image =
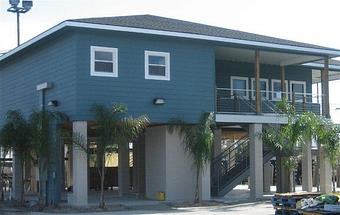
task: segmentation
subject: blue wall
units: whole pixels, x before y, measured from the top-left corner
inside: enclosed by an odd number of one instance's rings
[[[68,32],[64,34],[56,34],[53,38],[49,38],[34,47],[22,52],[20,55],[16,55],[7,60],[0,63],[0,124],[3,123],[4,114],[9,110],[14,110],[19,109],[28,117],[32,110],[39,109],[39,92],[36,90],[36,86],[44,82],[54,82],[54,88],[46,91],[46,103],[51,99],[60,101],[60,107],[56,108],[72,116],[75,110],[75,94],[76,48],[76,35]]]
[[[196,122],[202,112],[214,111],[214,92],[215,88],[214,69],[215,60],[213,47],[200,43],[187,40],[171,38],[165,39],[164,38],[124,33],[117,33],[101,31],[81,31],[78,36],[77,65],[77,83],[76,112],[75,119],[92,119],[92,115],[89,109],[93,103],[99,103],[110,105],[117,103],[123,103],[127,105],[130,113],[134,115],[147,114],[153,123],[163,123],[167,122],[172,118],[178,118],[190,122]],[[90,76],[90,45],[97,46],[113,47],[118,48],[118,78],[106,77],[98,77]],[[170,53],[170,81],[158,80],[148,80],[144,78],[144,50],[158,51]],[[161,106],[157,106],[153,104],[153,98],[165,98],[166,104]]]
[[[46,103],[50,100],[56,100],[60,101],[60,106],[52,109],[64,112],[70,116],[71,120],[93,120],[93,115],[89,110],[94,103],[109,105],[116,103],[123,103],[127,105],[130,113],[135,116],[142,114],[147,114],[153,123],[166,123],[172,118],[178,118],[191,122],[197,121],[201,113],[214,110],[214,88],[215,84],[214,73],[214,51],[212,47],[190,41],[177,39],[164,40],[164,38],[118,33],[111,33],[103,31],[75,31],[65,33],[45,41],[38,46],[29,49],[20,56],[14,56],[15,61],[6,61],[0,65],[0,113],[2,117],[10,109],[21,109],[27,117],[33,109],[39,109],[39,93],[36,89],[36,85],[45,82],[54,82],[54,88],[46,92]],[[90,76],[90,45],[118,48],[118,68],[119,78]],[[144,50],[170,52],[171,81],[145,80],[144,75]],[[154,98],[164,98],[167,103],[162,106],[156,106],[152,103]]]
[[[138,34],[112,32],[96,30],[73,29],[67,29],[23,51],[20,55],[16,55],[5,61],[0,63],[0,110],[1,120],[6,112],[11,109],[20,109],[27,115],[34,109],[39,108],[39,93],[36,89],[36,85],[45,82],[54,82],[54,88],[46,92],[46,103],[50,100],[56,100],[60,101],[60,106],[52,109],[64,112],[70,116],[72,120],[93,120],[93,115],[89,110],[94,103],[109,105],[116,103],[123,103],[127,105],[131,114],[135,116],[142,114],[147,114],[153,123],[165,123],[172,118],[178,118],[190,122],[196,122],[201,113],[215,110],[215,86],[222,87],[230,87],[230,75],[253,77],[254,69],[253,64],[214,60],[214,45],[206,42],[175,38],[168,38]],[[118,78],[90,76],[90,46],[101,46],[118,48]],[[144,79],[144,50],[170,52],[171,81],[149,80]],[[307,84],[307,92],[311,92],[311,69],[296,66],[286,68],[286,78],[290,80],[305,80]],[[280,79],[280,71],[278,66],[261,65],[261,77],[268,78]],[[153,98],[165,98],[166,104],[162,106],[153,105]]]

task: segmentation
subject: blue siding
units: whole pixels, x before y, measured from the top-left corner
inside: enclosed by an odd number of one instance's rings
[[[203,111],[214,111],[214,77],[215,73],[214,68],[214,52],[213,47],[187,40],[173,39],[167,39],[156,37],[150,37],[134,34],[115,33],[98,31],[91,32],[82,32],[79,36],[79,40],[77,58],[78,65],[77,76],[77,82],[76,119],[82,119],[91,120],[93,117],[89,110],[92,104],[99,103],[110,105],[117,103],[123,103],[127,105],[130,113],[134,115],[147,114],[153,123],[166,123],[172,118],[179,118],[191,122],[195,122]],[[90,45],[97,46],[113,47],[118,48],[118,78],[104,77],[96,77],[90,76]],[[144,77],[144,50],[170,52],[170,81],[152,80],[146,80]],[[166,104],[162,106],[157,106],[152,103],[154,98],[165,98]]]
[[[46,92],[46,103],[50,100],[56,100],[60,101],[60,107],[54,108],[56,110],[62,111],[72,116],[74,112],[75,102],[75,85],[76,55],[75,51],[76,43],[76,35],[67,33],[62,36],[60,36],[41,43],[34,48],[31,48],[20,55],[15,56],[14,60],[7,61],[0,64],[0,125],[3,121],[3,117],[8,110],[20,109],[27,117],[33,109],[38,109],[40,105],[39,102],[39,93],[36,89],[37,85],[44,82],[53,82],[54,87]]]
[[[54,82],[54,88],[46,92],[46,102],[53,99],[60,101],[60,106],[53,109],[65,112],[74,120],[93,120],[93,115],[89,110],[94,103],[109,105],[116,103],[123,103],[127,105],[131,114],[135,116],[142,114],[147,114],[153,123],[166,123],[172,118],[178,118],[191,122],[196,122],[201,113],[215,110],[215,86],[230,88],[230,75],[253,77],[254,69],[253,64],[246,63],[215,60],[213,44],[186,39],[170,38],[138,34],[111,32],[106,31],[76,30],[63,32],[41,42],[19,55],[14,56],[10,60],[0,63],[0,114],[2,118],[9,109],[20,109],[27,115],[34,109],[39,107],[39,93],[36,89],[36,85],[45,82]],[[101,46],[118,48],[118,78],[90,76],[90,46]],[[171,81],[149,80],[144,79],[144,50],[170,52]],[[286,67],[286,79],[291,80],[304,80],[307,84],[307,92],[311,92],[311,69],[296,66]],[[279,66],[261,65],[261,77],[271,79],[280,79]],[[160,106],[153,105],[153,98],[164,98],[167,104]]]

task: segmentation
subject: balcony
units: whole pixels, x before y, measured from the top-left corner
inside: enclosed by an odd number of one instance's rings
[[[216,88],[216,113],[221,114],[256,114],[255,99],[255,90],[247,90],[224,88]],[[321,113],[320,107],[321,107],[320,103],[321,99],[317,95],[306,93],[296,93],[292,94],[288,93],[289,102],[295,107],[295,111],[298,113],[310,111],[318,115]],[[281,114],[282,112],[277,108],[277,104],[281,97],[281,92],[265,91],[261,91],[261,95],[262,99],[261,106],[262,110],[260,111],[264,114]]]

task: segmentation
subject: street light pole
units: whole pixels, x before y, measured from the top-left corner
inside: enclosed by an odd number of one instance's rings
[[[20,0],[9,0],[11,7],[6,10],[9,12],[16,13],[17,17],[17,44],[19,47],[20,43],[20,13],[25,13],[29,11],[32,7],[33,6],[33,2],[30,0],[31,1],[26,0],[22,1],[22,5],[20,8],[18,5],[20,2]]]
[[[20,14],[21,13],[17,12],[17,46],[21,45],[20,44]]]

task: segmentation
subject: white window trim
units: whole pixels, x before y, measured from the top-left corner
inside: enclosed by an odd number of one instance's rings
[[[296,81],[292,80],[291,82],[290,80],[290,98],[292,101],[293,93],[293,84],[302,84],[304,86],[304,90],[303,94],[305,98],[306,96],[306,81]],[[301,102],[303,101],[297,100],[295,101],[300,102]]]
[[[118,77],[118,50],[117,48],[107,47],[95,46],[91,46],[90,54],[91,68],[91,76],[108,77]],[[95,71],[95,51],[100,51],[109,52],[113,53],[113,58],[112,63],[114,64],[112,73],[106,72],[99,72]]]
[[[274,95],[274,83],[280,83],[281,85],[281,80],[277,79],[271,79],[271,88],[272,100],[275,101],[279,101],[282,99],[275,98]],[[285,80],[286,95],[288,95],[288,80]]]
[[[145,51],[145,79],[158,80],[165,80],[170,81],[170,53],[168,52],[149,51]],[[165,76],[151,75],[149,73],[149,56],[157,56],[164,57],[165,59]]]
[[[260,82],[263,81],[266,83],[265,97],[268,101],[269,99],[269,83],[268,79],[260,78]],[[255,91],[255,87],[254,84],[255,78],[251,78],[251,95],[252,99],[255,100],[255,95],[256,93],[253,95],[252,91],[253,92]],[[261,93],[265,91],[261,90]]]
[[[245,99],[249,100],[249,81],[248,77],[236,76],[230,76],[230,82],[231,94],[233,98],[234,90],[233,81],[234,79],[241,80],[245,80],[246,82],[246,87],[245,92],[246,90],[246,95],[242,97]]]

